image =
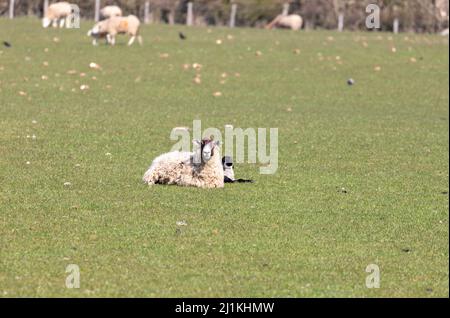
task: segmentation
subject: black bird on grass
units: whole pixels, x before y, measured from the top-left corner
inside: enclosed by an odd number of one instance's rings
[[[3,41],[3,44],[4,46],[9,48],[10,46],[11,48],[11,44],[9,42],[5,41]]]
[[[181,32],[179,32],[179,38],[182,40],[184,40],[188,38]]]

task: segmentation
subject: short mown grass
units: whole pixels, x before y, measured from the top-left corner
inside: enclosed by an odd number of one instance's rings
[[[38,19],[0,20],[0,41],[7,40],[13,47],[0,47],[0,296],[102,297],[109,296],[176,297],[449,297],[449,108],[448,38],[432,35],[311,31],[303,32],[151,25],[143,27],[144,46],[126,47],[126,37],[119,37],[116,47],[92,46],[86,32],[93,22],[82,20],[82,30],[42,29]],[[202,126],[223,129],[227,123],[242,128],[279,128],[279,167],[275,175],[260,175],[258,164],[236,164],[237,177],[254,179],[257,183],[226,185],[224,189],[210,190],[164,186],[149,188],[141,183],[141,177],[154,157],[171,149],[170,130],[178,126],[192,127],[193,119],[202,119]],[[77,264],[82,272],[80,289],[65,288],[67,264]],[[370,263],[380,266],[381,288],[366,289],[366,268]],[[184,70],[183,64],[202,63],[201,84],[193,83],[196,70]],[[100,64],[101,70],[88,68],[91,61]],[[178,30],[186,33],[186,41],[178,39]],[[354,78],[355,85],[347,86],[347,78]],[[89,90],[80,90],[80,85],[89,85]],[[185,221],[187,226],[178,226],[176,221]],[[223,96],[212,96],[218,90]]]

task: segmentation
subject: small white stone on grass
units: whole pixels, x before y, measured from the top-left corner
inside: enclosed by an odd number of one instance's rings
[[[64,182],[64,186],[68,186],[66,187],[73,185],[69,182]]]
[[[92,61],[89,65],[90,68],[95,69],[99,69],[101,68],[100,65],[96,64],[98,63],[93,62]]]
[[[187,226],[187,222],[183,220],[181,221],[177,221],[176,224],[178,226]]]

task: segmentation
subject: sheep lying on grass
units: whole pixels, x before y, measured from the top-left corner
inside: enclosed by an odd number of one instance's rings
[[[43,28],[47,28],[51,23],[53,27],[57,27],[59,21],[59,26],[61,29],[64,25],[67,18],[71,15],[72,11],[72,7],[70,3],[66,2],[58,2],[52,4],[48,6],[45,16],[42,22]]]
[[[235,179],[235,177],[233,165],[233,159],[229,156],[224,156],[222,159],[223,168],[224,172],[224,182],[227,183],[253,183],[254,181],[250,179],[244,179],[238,178],[240,179]]]
[[[296,14],[291,14],[293,15],[279,15],[265,27],[268,29],[272,29],[274,27],[289,28],[293,30],[300,30],[303,22],[302,17]]]
[[[202,188],[220,188],[224,187],[224,173],[222,165],[219,146],[220,142],[209,139],[204,139],[201,141],[194,141],[198,148],[193,152],[171,152],[161,155],[155,159],[143,177],[143,181],[150,185],[157,184],[173,184],[183,186],[192,186]]]
[[[95,24],[93,28],[88,32],[88,36],[94,37],[93,44],[96,45],[97,43],[97,39],[101,37],[106,37],[108,43],[114,46],[115,42],[115,36],[118,34],[129,34],[131,37],[128,42],[128,46],[132,45],[136,37],[137,37],[139,44],[142,44],[142,38],[139,34],[139,30],[140,24],[139,20],[135,15],[130,15],[126,17],[112,17],[108,19],[99,22]]]
[[[122,16],[122,11],[119,7],[114,5],[109,5],[111,6],[106,6],[100,10],[100,14],[103,19],[107,19],[111,17],[117,17]]]

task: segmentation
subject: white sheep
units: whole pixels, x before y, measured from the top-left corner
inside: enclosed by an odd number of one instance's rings
[[[97,38],[105,36],[109,44],[114,45],[115,43],[115,36],[118,34],[129,34],[131,37],[128,42],[128,46],[132,45],[137,36],[139,44],[142,44],[142,38],[139,34],[139,30],[140,24],[139,20],[135,15],[130,15],[126,17],[112,17],[101,21],[95,24],[93,28],[87,32],[88,36],[94,37],[93,44],[96,45],[97,43]]]
[[[219,146],[221,142],[210,139],[204,139],[200,141],[193,140],[198,149],[192,152],[181,152],[177,151],[166,153],[154,159],[151,165],[143,177],[143,181],[149,185],[160,184],[173,184],[183,186],[192,186],[202,188],[224,188],[224,173],[221,161],[220,150]]]
[[[67,18],[71,15],[72,11],[72,5],[67,2],[58,2],[52,4],[48,6],[47,10],[42,22],[43,27],[46,28],[52,24],[53,27],[57,27],[59,21],[59,26],[61,29],[64,25]]]
[[[267,29],[271,29],[274,27],[289,28],[293,30],[297,30],[301,29],[303,21],[302,17],[300,15],[294,14],[290,14],[292,15],[279,15],[272,21],[268,24],[266,26]]]
[[[116,17],[121,16],[122,16],[122,11],[118,6],[114,5],[109,5],[111,6],[106,6],[100,10],[100,12],[101,16],[105,19],[116,16]]]

